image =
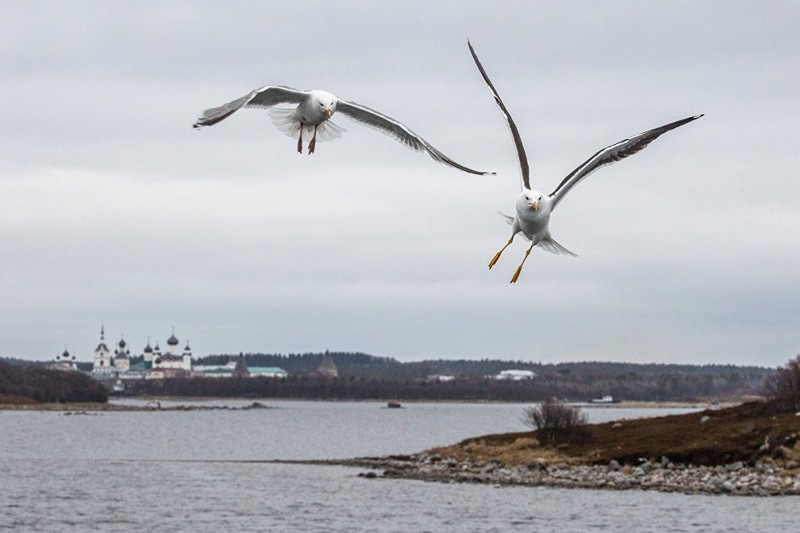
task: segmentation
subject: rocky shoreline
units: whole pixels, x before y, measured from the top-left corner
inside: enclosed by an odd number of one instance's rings
[[[691,494],[758,496],[800,495],[800,465],[793,461],[783,465],[769,461],[760,461],[751,466],[739,461],[725,465],[709,466],[697,466],[674,463],[665,457],[658,461],[642,461],[638,466],[622,465],[613,460],[608,465],[574,465],[541,461],[526,465],[504,465],[497,462],[476,462],[461,460],[431,452],[424,452],[416,455],[329,461],[323,463],[358,467],[371,469],[358,475],[367,478],[396,478],[453,483],[479,483],[503,486],[508,485],[539,487],[576,488],[616,490],[630,490],[634,489]]]
[[[129,411],[146,412],[169,411],[234,411],[260,409],[273,409],[274,407],[255,401],[248,405],[239,406],[217,405],[208,405],[202,404],[194,405],[176,404],[163,405],[157,400],[153,400],[145,404],[139,405],[129,405],[109,403],[32,403],[0,404],[0,411],[62,411],[65,415],[78,414],[96,414],[113,411]]]

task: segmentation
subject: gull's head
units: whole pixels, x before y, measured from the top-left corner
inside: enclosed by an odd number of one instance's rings
[[[539,211],[544,201],[543,196],[539,191],[525,189],[519,196],[516,203],[516,207],[519,212]]]
[[[327,119],[330,119],[336,110],[337,104],[337,100],[335,96],[330,93],[322,91],[316,91],[316,99],[317,103],[320,107],[320,109]]]

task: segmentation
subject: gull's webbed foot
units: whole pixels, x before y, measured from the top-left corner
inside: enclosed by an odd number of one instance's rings
[[[489,269],[493,269],[491,268],[496,264],[500,257],[501,256],[502,250],[496,253],[490,262],[488,266]]]
[[[535,245],[535,242],[527,249],[524,257],[522,261],[516,270],[510,282],[515,284],[518,279],[524,264],[526,261],[531,251]]]
[[[517,268],[510,282],[511,283],[516,283],[520,275],[522,268],[522,264],[520,264]]]
[[[504,250],[510,245],[512,244],[514,237],[513,233],[511,237],[509,240],[506,244],[501,250],[497,252],[490,262],[488,266],[489,270],[490,269],[496,264]]]

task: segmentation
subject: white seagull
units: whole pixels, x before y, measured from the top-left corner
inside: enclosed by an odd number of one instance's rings
[[[297,138],[297,151],[302,154],[304,133],[311,136],[308,146],[308,154],[314,153],[318,136],[320,141],[334,139],[340,136],[345,130],[330,120],[334,113],[338,111],[354,120],[375,128],[391,136],[414,151],[425,151],[435,160],[472,174],[487,175],[496,173],[473,170],[454,161],[399,121],[360,104],[337,99],[333,94],[317,90],[303,91],[283,86],[264,86],[224,105],[206,110],[193,126],[195,128],[214,125],[243,107],[257,107],[269,109],[276,126],[289,136]],[[294,109],[284,109],[272,107],[281,104],[298,104]]]
[[[482,76],[490,90],[511,131],[518,155],[522,178],[522,191],[516,202],[516,217],[511,217],[500,213],[512,227],[512,235],[504,247],[497,252],[488,265],[490,269],[495,265],[503,251],[512,243],[515,236],[519,233],[532,242],[510,282],[516,283],[524,263],[535,245],[554,254],[576,255],[555,241],[550,234],[549,223],[551,213],[567,193],[578,183],[600,167],[613,163],[638,152],[664,133],[700,118],[702,114],[682,119],[654,129],[649,130],[601,149],[565,177],[552,193],[546,196],[530,187],[528,162],[524,147],[517,127],[479,60],[469,40],[468,45],[473,58]]]

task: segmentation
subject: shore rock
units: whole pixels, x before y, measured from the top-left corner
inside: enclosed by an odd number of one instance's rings
[[[515,466],[501,465],[494,462],[476,463],[423,453],[415,455],[389,458],[366,458],[335,462],[383,472],[373,477],[413,479],[438,482],[482,483],[496,485],[511,485],[620,490],[640,489],[691,494],[722,494],[755,496],[800,495],[800,473],[786,470],[778,465],[764,461],[748,466],[739,461],[723,466],[676,465],[670,461],[646,462],[636,466],[615,464],[603,465],[532,464]],[[374,476],[363,474],[364,478]]]

